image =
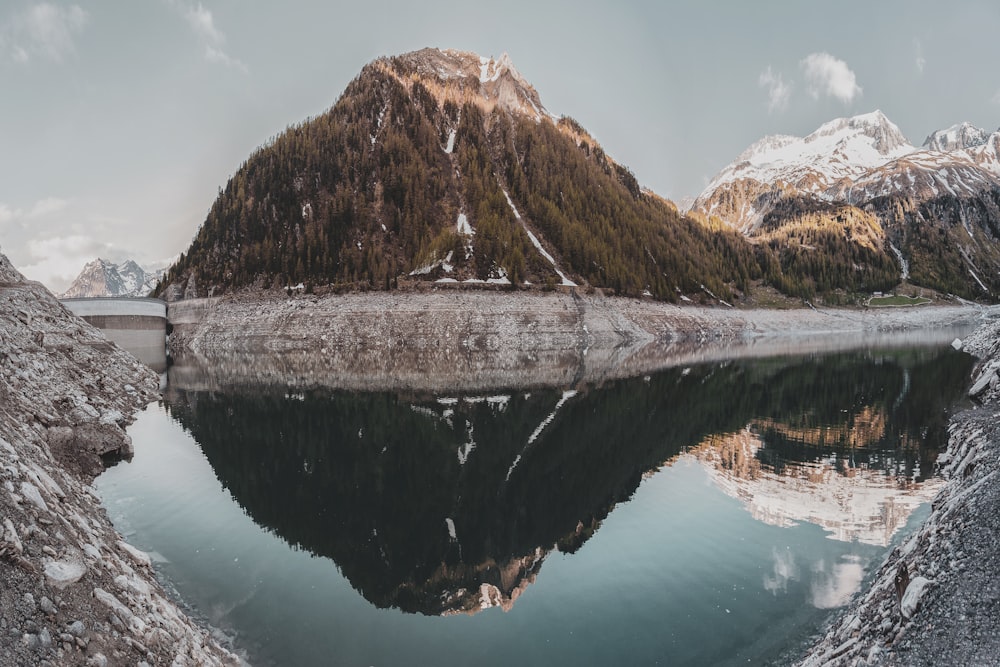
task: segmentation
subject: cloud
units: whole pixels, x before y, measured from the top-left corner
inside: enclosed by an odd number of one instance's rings
[[[27,215],[30,218],[34,218],[43,217],[60,211],[66,208],[68,201],[54,197],[50,197],[37,201]]]
[[[9,222],[13,220],[16,214],[16,212],[10,208],[6,203],[0,202],[0,224]]]
[[[225,40],[224,34],[216,28],[211,11],[206,9],[200,3],[195,7],[191,7],[185,10],[184,15],[189,24],[196,33],[204,39],[214,44],[222,44]]]
[[[759,86],[768,90],[768,109],[769,113],[787,111],[791,95],[792,85],[784,81],[783,76],[779,73],[774,73],[769,65],[766,70],[760,74],[758,82]]]
[[[922,44],[919,39],[914,39],[915,65],[918,74],[922,75],[926,64],[926,60],[923,55]]]
[[[55,292],[62,292],[79,273],[85,264],[97,257],[106,256],[114,252],[113,247],[83,235],[70,235],[42,240],[32,239],[27,241],[28,264],[17,268],[30,279],[40,281]]]
[[[822,95],[834,97],[846,104],[850,103],[864,91],[856,82],[856,75],[845,62],[827,53],[812,53],[801,61],[800,65],[804,71],[810,95],[816,100]]]
[[[195,6],[184,6],[177,3],[170,3],[179,9],[190,27],[204,47],[204,56],[207,61],[214,64],[220,64],[226,67],[238,69],[247,74],[248,68],[244,63],[228,54],[223,47],[226,41],[226,35],[216,26],[212,12],[204,7],[200,3]]]
[[[238,60],[233,58],[226,53],[209,45],[206,44],[205,59],[212,63],[216,63],[239,69],[247,74],[248,70],[245,64]]]
[[[4,42],[10,44],[9,58],[16,63],[24,64],[36,57],[59,63],[66,57],[75,53],[75,38],[83,31],[89,20],[89,14],[77,5],[62,7],[44,2],[33,5],[26,10],[16,15],[3,26]]]
[[[1000,90],[998,90],[998,92],[991,98],[991,102],[996,105],[1000,105]]]

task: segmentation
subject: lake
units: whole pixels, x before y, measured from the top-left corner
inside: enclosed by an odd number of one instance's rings
[[[195,368],[172,368],[162,401],[149,407],[130,428],[136,458],[107,470],[95,483],[114,522],[133,544],[152,553],[161,579],[196,613],[235,638],[236,647],[255,665],[608,665],[612,664],[725,665],[786,662],[860,586],[892,546],[921,521],[939,485],[933,463],[945,444],[949,410],[962,398],[973,360],[942,343],[686,365],[593,386],[509,388],[474,393],[364,392],[290,386],[274,380],[251,384],[214,382]]]

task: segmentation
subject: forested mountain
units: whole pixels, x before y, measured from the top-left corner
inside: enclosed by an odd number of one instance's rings
[[[761,273],[753,250],[731,230],[713,231],[679,214],[670,203],[642,191],[632,173],[607,157],[599,145],[573,119],[552,117],[506,56],[496,61],[465,53],[429,49],[368,64],[330,111],[289,129],[250,156],[221,192],[189,249],[170,270],[157,292],[175,298],[247,287],[337,285],[386,290],[405,280],[485,281],[521,285],[587,284],[628,294],[676,300],[678,293],[701,293],[704,288],[725,299],[734,284],[743,290]]]
[[[814,263],[816,252],[846,261],[843,245],[852,246],[851,263],[863,255],[868,258],[854,277],[869,285],[867,275],[886,286],[901,280],[966,297],[996,299],[1000,289],[1000,131],[993,134],[965,123],[932,133],[920,149],[912,145],[882,112],[831,121],[806,137],[768,136],[748,148],[717,175],[693,205],[693,210],[720,220],[741,231],[753,242],[767,242],[786,259],[791,254]],[[859,230],[852,221],[866,220],[868,244],[852,244]],[[827,284],[831,273],[807,271],[806,283]],[[800,238],[798,247],[777,242],[775,237]],[[808,210],[810,223],[803,228],[802,212]],[[834,271],[836,283],[848,274]]]
[[[820,213],[815,208],[789,228],[779,225],[760,238],[747,239],[739,230],[708,215],[682,216],[673,204],[641,188],[630,170],[615,162],[575,120],[549,114],[535,89],[518,73],[506,55],[495,60],[463,52],[427,49],[369,63],[328,112],[290,128],[250,155],[220,192],[193,241],[156,289],[169,300],[250,288],[391,289],[419,281],[504,284],[513,289],[562,285],[600,288],[618,294],[673,300],[684,298],[733,300],[746,297],[757,284],[771,285],[793,296],[886,290],[897,283],[903,270],[880,230],[868,230],[869,221],[852,212],[859,234],[842,234],[835,226],[806,224]]]

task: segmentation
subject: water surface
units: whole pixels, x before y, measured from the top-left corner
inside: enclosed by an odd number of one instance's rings
[[[188,370],[131,427],[136,459],[108,471],[96,482],[115,523],[138,546],[154,553],[162,576],[209,621],[234,634],[253,664],[437,664],[741,664],[773,661],[819,628],[832,609],[844,604],[895,539],[916,523],[936,488],[932,465],[946,438],[947,410],[962,394],[972,359],[948,347],[871,350],[693,365],[594,386],[502,390],[476,394],[375,392],[290,388],[277,382],[250,386],[201,384]]]

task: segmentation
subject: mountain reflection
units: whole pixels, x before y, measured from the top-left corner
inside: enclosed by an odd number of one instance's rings
[[[650,376],[561,391],[535,389],[466,396],[312,390],[294,392],[261,386],[213,391],[168,387],[164,401],[170,413],[196,438],[225,488],[256,522],[294,546],[333,560],[355,588],[374,605],[433,615],[476,611],[493,606],[508,608],[534,580],[549,552],[574,552],[586,542],[617,503],[629,499],[645,475],[688,451],[707,461],[737,498],[769,498],[766,508],[780,524],[810,518],[799,506],[825,496],[817,490],[842,478],[859,487],[910,488],[930,476],[939,448],[946,442],[946,410],[961,394],[972,358],[950,350],[841,354],[827,357],[743,361],[668,370]],[[836,536],[852,540],[890,533],[901,524],[897,516],[877,525],[841,531]],[[814,472],[794,475],[795,483],[815,492],[766,494],[762,491],[804,466]],[[897,513],[904,523],[913,505],[900,502]]]

